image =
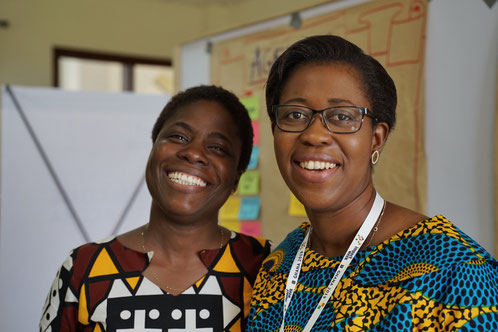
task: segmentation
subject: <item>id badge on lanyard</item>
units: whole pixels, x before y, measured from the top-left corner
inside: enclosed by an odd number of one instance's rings
[[[374,203],[362,225],[355,236],[334,275],[330,281],[328,286],[306,325],[303,332],[309,332],[314,325],[322,311],[326,305],[341,279],[343,275],[368,236],[382,212],[384,204],[383,198],[376,192]],[[306,233],[305,237],[298,250],[290,270],[286,285],[283,307],[283,317],[280,332],[284,332],[285,316],[288,309],[298,281],[306,249],[311,231],[311,226]]]

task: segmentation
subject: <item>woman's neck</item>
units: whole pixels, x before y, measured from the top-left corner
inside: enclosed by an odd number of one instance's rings
[[[333,211],[307,211],[309,219],[313,229],[311,234],[310,247],[314,250],[325,256],[330,257],[341,256],[345,254],[354,237],[366,218],[374,202],[376,193],[373,187],[369,190],[365,190],[355,199],[343,207]]]
[[[201,250],[219,248],[224,239],[224,231],[217,225],[217,216],[198,218],[194,221],[173,219],[165,216],[161,213],[156,211],[152,207],[149,222],[144,230],[144,239],[146,250],[154,250],[156,254],[160,255],[169,260],[178,259],[185,259],[188,257],[197,256]]]

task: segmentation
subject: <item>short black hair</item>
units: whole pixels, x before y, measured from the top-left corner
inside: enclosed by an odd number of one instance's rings
[[[200,86],[192,87],[173,96],[163,109],[157,119],[152,130],[152,134],[151,138],[154,143],[166,120],[172,116],[183,107],[187,106],[195,102],[204,100],[209,101],[214,101],[220,103],[229,113],[238,129],[237,132],[242,142],[241,154],[238,166],[238,171],[242,173],[246,170],[249,163],[253,145],[253,130],[251,120],[245,107],[233,93],[221,87],[210,85],[202,85]]]
[[[394,82],[382,65],[371,56],[364,53],[359,47],[343,38],[332,35],[318,35],[305,38],[293,44],[282,53],[273,64],[270,70],[266,85],[266,102],[268,114],[274,123],[275,119],[271,106],[279,104],[282,91],[290,75],[296,68],[305,64],[324,64],[333,63],[350,65],[359,75],[365,95],[370,102],[374,118],[374,124],[381,122],[387,123],[390,130],[394,128],[396,117],[397,94]]]

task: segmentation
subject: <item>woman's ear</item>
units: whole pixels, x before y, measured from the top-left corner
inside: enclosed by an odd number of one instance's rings
[[[371,150],[373,151],[377,151],[381,152],[385,144],[389,134],[389,127],[387,123],[383,122],[380,122],[375,125],[373,129],[372,142]]]

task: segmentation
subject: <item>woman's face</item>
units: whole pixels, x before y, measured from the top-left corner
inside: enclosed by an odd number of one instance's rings
[[[381,149],[387,135],[386,126],[380,125],[383,135],[379,135],[377,127],[372,129],[371,119],[365,115],[362,127],[358,132],[350,134],[333,134],[324,126],[320,115],[316,115],[313,123],[304,132],[298,133],[283,132],[275,126],[273,127],[275,155],[281,173],[289,188],[303,204],[308,212],[314,211],[319,212],[335,211],[353,202],[368,186],[372,186],[370,164],[371,152]],[[361,88],[361,84],[355,72],[350,66],[343,64],[306,64],[294,69],[283,89],[279,103],[301,105],[317,109],[322,109],[333,106],[348,105],[371,108],[370,103]]]
[[[240,175],[237,169],[241,152],[241,140],[238,135],[236,126],[227,110],[219,102],[202,100],[182,107],[173,114],[164,124],[152,148],[146,168],[146,181],[154,203],[167,215],[183,217],[190,216],[216,216],[220,208],[237,185]]]

